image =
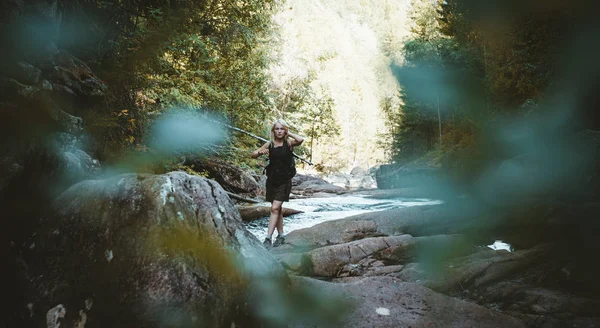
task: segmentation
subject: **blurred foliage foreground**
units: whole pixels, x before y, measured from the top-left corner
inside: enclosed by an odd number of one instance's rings
[[[591,260],[600,249],[594,239],[600,228],[596,204],[600,201],[600,122],[598,102],[600,63],[593,55],[600,51],[597,35],[600,27],[590,9],[590,1],[492,1],[452,0],[440,1],[412,0],[409,11],[412,27],[411,36],[403,44],[404,61],[393,64],[392,69],[400,85],[397,97],[388,99],[381,104],[390,124],[384,139],[392,141],[389,150],[394,164],[380,169],[380,187],[412,187],[418,185],[439,198],[453,200],[466,195],[476,208],[483,208],[493,217],[524,222],[535,217],[547,220],[546,224],[530,229],[522,228],[520,238],[554,243],[565,261],[575,261],[582,272],[600,273],[599,265]],[[600,291],[598,282],[588,278],[580,289]],[[488,231],[491,224],[482,221],[480,232],[502,236],[501,232]],[[552,222],[562,224],[560,229],[552,230]]]
[[[273,105],[270,101],[266,69],[272,28],[271,15],[276,8],[275,1],[57,1],[49,3],[41,0],[29,2],[2,1],[0,21],[2,50],[0,84],[2,175],[0,180],[1,204],[5,211],[3,226],[4,240],[10,251],[7,296],[12,299],[6,319],[17,326],[33,317],[35,326],[52,323],[58,325],[66,309],[55,302],[80,302],[86,293],[95,290],[97,299],[115,292],[125,299],[137,295],[118,289],[132,279],[135,288],[137,276],[119,276],[103,283],[102,270],[96,272],[97,258],[81,255],[93,249],[104,264],[120,257],[109,249],[98,249],[97,241],[110,234],[111,229],[94,230],[98,224],[114,218],[126,220],[136,215],[95,213],[97,220],[87,227],[78,227],[71,217],[43,237],[49,237],[46,247],[35,247],[35,240],[41,238],[44,225],[52,221],[61,204],[52,202],[80,180],[97,182],[114,174],[132,171],[162,173],[181,168],[181,157],[190,154],[218,154],[242,165],[249,149],[256,147],[256,141],[242,136],[234,144],[225,133],[200,118],[206,114],[263,136]],[[147,245],[145,252],[157,249],[166,255],[189,255],[181,268],[192,262],[210,269],[233,294],[243,293],[245,282],[224,250],[211,244],[212,238],[176,230],[157,239],[154,248]],[[79,303],[67,312],[74,324],[84,326],[89,305],[86,299],[85,309],[78,313]],[[132,226],[118,226],[131,233],[119,240],[130,246],[139,246],[137,236],[149,237],[148,232],[129,231]],[[61,279],[60,272],[82,274],[79,279],[53,284]],[[124,209],[137,201],[134,197],[121,200],[115,208]],[[309,297],[298,309],[314,309],[315,299]],[[83,238],[68,239],[87,230],[93,232]],[[122,263],[123,272],[132,269],[133,262]],[[65,258],[65,251],[73,251],[72,258]],[[171,116],[173,107],[181,116]],[[56,305],[44,319],[48,307]],[[159,283],[167,276],[156,275]],[[167,220],[179,220],[176,213]],[[99,306],[118,306],[117,297],[115,303]],[[150,274],[152,270],[147,268],[141,274]],[[84,263],[90,270],[79,270]],[[265,284],[279,282],[265,279]],[[87,285],[93,277],[99,278]]]

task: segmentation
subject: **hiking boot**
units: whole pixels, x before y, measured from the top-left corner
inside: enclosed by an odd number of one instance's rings
[[[263,246],[268,249],[270,249],[272,245],[271,243],[271,239],[267,237],[263,242]]]
[[[285,243],[285,237],[283,236],[277,236],[275,242],[273,243],[273,247],[277,247]]]

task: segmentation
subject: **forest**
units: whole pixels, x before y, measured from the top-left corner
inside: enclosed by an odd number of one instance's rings
[[[88,325],[167,327],[208,326],[256,327],[287,326],[287,320],[306,320],[297,326],[335,326],[351,305],[335,299],[336,306],[318,313],[331,300],[296,289],[286,301],[267,300],[284,308],[278,316],[252,307],[253,300],[284,286],[297,273],[318,275],[316,253],[321,247],[378,237],[397,238],[401,228],[371,231],[360,225],[356,237],[306,245],[285,253],[264,253],[240,218],[241,202],[264,202],[264,162],[249,155],[269,138],[272,121],[282,117],[306,142],[294,149],[298,173],[291,192],[299,198],[364,191],[414,199],[438,199],[478,218],[464,232],[459,223],[439,228],[449,236],[459,229],[469,241],[508,235],[523,249],[543,244],[556,256],[532,275],[545,286],[590,299],[583,309],[541,320],[547,309],[517,315],[496,324],[534,327],[576,325],[591,327],[599,323],[600,286],[595,237],[600,230],[600,151],[599,80],[600,26],[588,1],[490,0],[350,0],[345,2],[265,0],[0,0],[0,145],[2,174],[0,178],[3,240],[7,248],[6,327],[85,327],[90,296],[97,300],[120,300],[122,312],[100,304]],[[117,259],[109,269],[91,260],[92,255],[112,261],[111,243],[137,259],[129,270],[125,260]],[[467,289],[457,293],[426,282],[426,287],[460,299],[476,299]],[[145,297],[178,289],[190,291],[172,296],[166,304]],[[408,265],[402,256],[379,254],[382,265]],[[327,283],[359,264],[358,260],[327,273]],[[84,315],[55,305],[85,303]],[[229,250],[243,255],[241,270],[229,259]],[[450,322],[437,318],[425,322],[459,327],[467,321]],[[276,280],[275,285],[254,284],[247,277]],[[177,309],[157,321],[147,313]],[[48,317],[53,309],[61,319],[51,325]],[[194,223],[180,227],[183,217],[196,217]],[[294,286],[308,286],[314,282],[292,279]],[[103,276],[120,277],[90,287]],[[153,275],[148,262],[166,269]],[[165,279],[181,282],[175,287],[163,285]],[[231,288],[253,295],[246,300]],[[157,260],[147,253],[167,254]],[[566,271],[568,283],[559,279]]]

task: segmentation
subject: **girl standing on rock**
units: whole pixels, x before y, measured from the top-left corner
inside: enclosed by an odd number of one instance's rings
[[[292,184],[291,180],[296,172],[293,155],[293,147],[301,144],[304,140],[302,137],[289,132],[289,128],[286,122],[282,119],[278,119],[273,124],[271,128],[270,141],[265,143],[262,147],[252,153],[251,157],[256,158],[264,154],[269,155],[269,164],[267,167],[266,200],[272,203],[267,235],[263,243],[267,248],[271,248],[272,235],[276,226],[278,232],[278,236],[273,244],[276,247],[284,243],[282,205],[284,201],[289,201],[289,197]]]

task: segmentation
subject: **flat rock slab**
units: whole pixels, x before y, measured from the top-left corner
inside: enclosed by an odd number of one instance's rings
[[[339,244],[370,237],[410,234],[415,237],[437,235],[461,234],[475,229],[481,226],[481,212],[477,209],[464,204],[441,204],[439,205],[428,205],[398,208],[360,214],[340,219],[323,222],[308,228],[300,229],[290,232],[287,236],[286,241],[298,248],[310,249],[335,244]]]
[[[313,227],[300,229],[290,232],[286,238],[286,242],[297,248],[303,248],[308,249],[335,244],[339,244],[361,239],[376,236],[382,236],[377,231],[377,227],[376,222],[364,220],[343,220],[335,220],[324,222]],[[323,226],[323,229],[318,228]]]
[[[414,243],[414,238],[409,235],[400,235],[402,236],[380,237],[376,237],[363,239],[344,244],[327,246],[310,251],[303,257],[303,264],[306,263],[308,274],[320,276],[331,277],[336,276],[343,266],[349,263],[357,263],[361,260],[377,252],[387,249],[393,249],[403,247]]]
[[[318,291],[327,295],[337,295],[339,302],[349,302],[354,305],[343,317],[342,321],[335,324],[330,323],[320,325],[312,323],[308,326],[298,322],[293,327],[430,327],[464,327],[493,328],[526,327],[521,320],[492,311],[482,306],[440,294],[420,285],[409,283],[404,283],[390,277],[368,277],[357,282],[347,283],[332,283],[304,277],[291,277],[294,287]]]
[[[400,272],[392,274],[394,277],[407,282],[417,282],[427,287],[440,292],[454,291],[465,288],[480,288],[503,279],[507,279],[516,272],[521,271],[541,261],[546,261],[550,257],[547,245],[539,245],[535,248],[513,252],[496,251],[485,249],[465,257],[454,259],[433,272],[426,270],[424,263],[410,263]]]
[[[269,206],[237,206],[243,221],[250,222],[260,218],[269,217],[271,209]],[[303,213],[303,211],[301,211],[289,208],[282,208],[282,215],[285,217],[296,214]]]

